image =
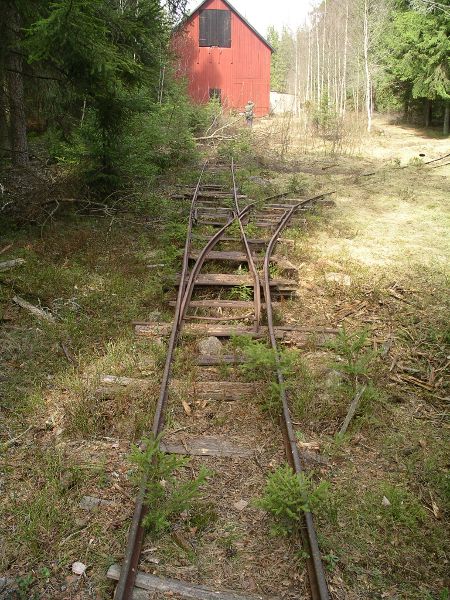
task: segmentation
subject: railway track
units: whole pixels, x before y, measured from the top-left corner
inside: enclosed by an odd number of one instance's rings
[[[176,349],[182,342],[182,332],[225,339],[238,334],[267,340],[276,357],[276,374],[282,409],[280,420],[287,460],[296,474],[302,473],[304,466],[296,441],[279,356],[279,341],[288,339],[301,345],[308,332],[307,328],[275,326],[273,310],[276,302],[294,296],[297,285],[295,279],[296,269],[286,258],[273,254],[285,227],[316,203],[323,201],[323,195],[301,200],[288,200],[282,195],[257,204],[238,192],[234,162],[229,167],[231,187],[204,183],[207,170],[210,178],[214,169],[224,169],[220,165],[208,168],[206,162],[194,190],[176,196],[181,199],[192,194],[181,271],[173,283],[178,289],[172,325],[152,323],[135,323],[136,333],[143,336],[170,335],[159,395],[151,432],[155,437],[162,434],[171,391],[175,384],[172,375]],[[137,497],[123,563],[110,568],[107,576],[118,581],[115,593],[115,600],[125,600],[151,597],[148,590],[165,591],[174,596],[203,599],[241,600],[249,597],[237,592],[220,592],[181,581],[151,576],[138,572],[145,532],[141,524],[148,510],[144,501],[147,482],[143,480]],[[329,594],[312,515],[306,511],[300,533],[303,549],[306,553],[310,595],[313,600],[327,600]],[[251,449],[236,448],[226,440],[215,438],[194,438],[181,444],[164,442],[164,451],[196,455],[216,456],[222,461],[224,457],[251,454]],[[232,381],[211,381],[209,375],[206,380],[191,385],[199,398],[227,400],[240,400],[251,393],[251,385]],[[207,370],[225,364],[231,366],[243,361],[233,354],[207,355],[196,357],[195,364]],[[220,272],[227,267],[239,267],[232,273]],[[271,276],[275,264],[276,276]],[[243,272],[239,265],[248,266]],[[321,334],[332,333],[324,329]]]

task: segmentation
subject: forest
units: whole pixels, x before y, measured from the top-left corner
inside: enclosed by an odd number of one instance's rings
[[[183,2],[160,3],[156,0],[107,2],[103,1],[61,0],[57,2],[6,2],[1,34],[0,75],[1,79],[0,146],[3,159],[18,165],[28,165],[31,153],[37,156],[43,150],[45,158],[79,169],[93,188],[121,184],[132,176],[149,177],[175,161],[182,161],[193,149],[193,133],[201,124],[202,115],[190,105],[182,82],[176,79],[171,59],[170,30],[183,14]],[[269,28],[268,40],[276,50],[272,59],[272,91],[294,93],[296,108],[323,120],[341,117],[348,111],[364,115],[369,129],[373,111],[401,110],[405,119],[423,118],[425,125],[439,122],[447,135],[450,117],[449,57],[449,3],[429,0],[372,0],[353,2],[325,0],[313,11],[308,24],[294,32],[284,28],[281,33]]]
[[[277,51],[273,56],[272,87],[274,91],[294,94],[296,109],[320,110],[342,116],[348,111],[365,114],[369,131],[373,112],[401,111],[405,120],[421,118],[426,127],[433,121],[441,124],[444,134],[448,135],[450,118],[449,95],[450,88],[449,75],[449,29],[450,5],[446,2],[423,0],[404,2],[393,0],[345,2],[339,0],[325,0],[312,12],[309,25],[295,31],[284,28],[281,34],[272,28],[268,33],[268,39]]]

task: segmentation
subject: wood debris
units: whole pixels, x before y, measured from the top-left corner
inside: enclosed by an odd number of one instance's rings
[[[12,300],[21,307],[40,319],[43,319],[50,322],[55,322],[55,317],[50,313],[46,311],[31,304],[22,298],[17,296],[13,296]]]
[[[21,258],[16,258],[18,259],[12,259],[7,261],[1,262],[0,263],[0,272],[3,271],[9,270],[13,268],[21,265],[25,263],[25,260]]]

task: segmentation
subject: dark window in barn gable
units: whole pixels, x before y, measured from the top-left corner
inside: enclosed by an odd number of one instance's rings
[[[231,11],[225,10],[208,9],[200,11],[200,20],[199,43],[199,47],[208,47],[212,46],[223,47],[231,47]]]

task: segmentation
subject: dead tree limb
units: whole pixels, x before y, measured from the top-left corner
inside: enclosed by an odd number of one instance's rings
[[[366,388],[366,385],[364,385],[359,388],[350,406],[347,414],[343,424],[339,432],[339,436],[345,434],[350,423],[355,414],[360,402]]]
[[[12,300],[21,307],[40,319],[43,319],[51,322],[55,322],[55,319],[53,315],[31,304],[22,298],[15,295]]]
[[[25,263],[25,260],[21,258],[16,258],[18,259],[12,259],[8,261],[1,262],[0,265],[0,272],[3,271],[9,270],[17,266],[21,265]]]

